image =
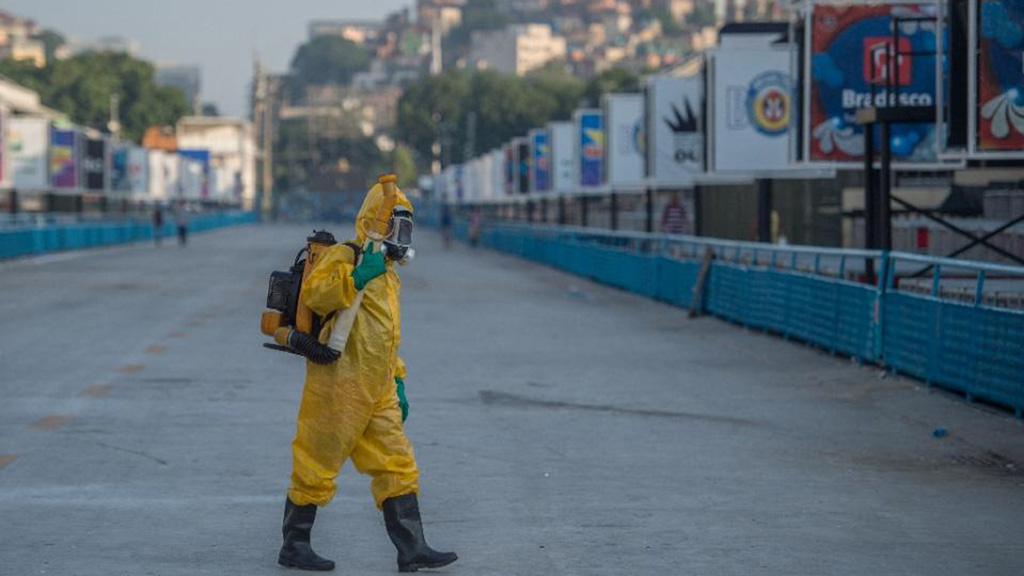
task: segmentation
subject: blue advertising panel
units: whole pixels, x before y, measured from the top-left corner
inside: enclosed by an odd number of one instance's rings
[[[603,114],[599,111],[579,111],[578,115],[579,141],[579,170],[580,185],[584,187],[596,187],[602,184],[604,168],[604,129]]]
[[[179,149],[178,152],[183,158],[199,161],[202,165],[202,180],[200,184],[200,194],[202,198],[207,198],[209,194],[210,171],[211,167],[209,150],[203,149]]]
[[[934,23],[925,21],[901,26],[896,46],[901,54],[898,59],[890,58],[895,53],[891,28],[899,17],[921,18],[935,17],[936,7],[932,4],[894,4],[842,6],[838,5],[817,5],[813,11],[810,100],[810,158],[815,161],[838,162],[861,161],[864,150],[863,127],[855,121],[856,110],[873,106],[935,106],[936,68],[935,62],[936,30]],[[890,144],[895,159],[906,161],[935,161],[935,123],[893,124]],[[886,93],[887,81],[896,85],[891,95]]]
[[[52,186],[56,188],[76,188],[78,184],[77,157],[76,151],[77,145],[77,133],[73,130],[64,130],[55,128],[51,130],[50,147],[50,170]]]
[[[534,180],[533,187],[533,191],[538,192],[544,192],[550,190],[550,150],[548,142],[548,135],[546,131],[541,130],[533,133],[531,145],[533,160],[533,174]]]
[[[980,4],[979,47],[977,89],[978,98],[977,147],[980,151],[1024,152],[1024,3],[1019,0],[983,0]]]

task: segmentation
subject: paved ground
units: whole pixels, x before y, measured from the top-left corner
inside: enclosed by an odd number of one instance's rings
[[[444,254],[434,236],[422,235],[420,259],[403,273],[405,346],[412,413],[408,425],[424,474],[422,503],[431,542],[457,550],[463,559],[444,573],[471,575],[952,575],[1020,575],[1024,569],[1024,425],[901,379],[881,379],[875,370],[712,319],[688,320],[683,311],[595,285],[514,258],[460,247]],[[287,265],[308,227],[247,227],[199,235],[188,248],[138,246],[0,265],[0,575],[252,575],[281,573],[274,565],[302,370],[295,358],[264,350],[257,329],[269,270]],[[339,561],[342,574],[391,574],[395,557],[364,479],[347,466],[337,501],[323,512],[314,537],[320,552]],[[946,426],[949,438],[932,438],[935,426]]]

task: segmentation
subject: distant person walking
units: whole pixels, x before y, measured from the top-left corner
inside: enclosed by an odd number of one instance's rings
[[[446,203],[442,209],[442,216],[441,221],[443,241],[445,250],[450,250],[452,242],[452,215],[450,209]]]
[[[661,227],[663,232],[671,234],[684,234],[688,218],[686,210],[680,202],[679,193],[676,192],[671,195],[670,203],[664,209],[662,218]]]
[[[475,248],[478,246],[481,233],[482,223],[482,215],[479,208],[474,208],[470,216],[469,239],[471,247]]]
[[[152,215],[153,233],[156,246],[161,244],[162,236],[162,231],[164,224],[164,216],[162,208],[160,204],[156,204]]]
[[[184,202],[179,202],[176,206],[174,213],[174,217],[176,225],[179,244],[179,246],[185,246],[187,243],[188,225],[189,223],[187,210]]]

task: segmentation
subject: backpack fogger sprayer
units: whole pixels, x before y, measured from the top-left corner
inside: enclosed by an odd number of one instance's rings
[[[347,344],[347,339],[362,301],[364,292],[360,290],[351,306],[321,318],[301,302],[300,294],[303,281],[307,278],[324,250],[337,243],[333,235],[324,230],[316,231],[307,238],[307,246],[298,253],[290,270],[286,272],[276,271],[271,274],[267,299],[267,310],[261,316],[261,332],[274,338],[275,344],[264,343],[264,347],[300,355],[317,364],[329,364],[337,360]],[[362,247],[350,242],[345,242],[354,252],[354,264],[358,266],[364,251],[380,251],[391,234],[392,214],[397,198],[396,176],[386,173],[378,179],[383,192],[381,204],[366,231],[366,241]],[[321,344],[318,337],[322,329],[336,314],[336,319],[327,343]],[[413,254],[402,254],[406,258],[411,258]]]

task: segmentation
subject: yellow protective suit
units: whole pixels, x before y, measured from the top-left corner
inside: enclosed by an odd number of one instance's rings
[[[392,261],[387,261],[387,273],[368,282],[343,354],[336,363],[320,366],[307,360],[307,374],[297,422],[297,431],[292,445],[293,469],[288,497],[297,505],[327,505],[335,495],[337,476],[346,459],[351,458],[359,472],[372,476],[371,488],[378,508],[389,498],[418,492],[418,470],[411,444],[404,433],[394,378],[405,378],[405,366],[397,354],[400,343],[400,281]],[[352,305],[358,293],[351,275],[354,268],[354,255],[352,249],[340,243],[325,251],[303,284],[299,298],[321,318]],[[382,200],[383,193],[379,184],[369,191],[358,214],[356,228],[359,246],[364,244],[367,232]],[[321,330],[320,342],[327,343],[333,324],[334,318]],[[412,207],[405,195],[399,192],[397,205]]]

